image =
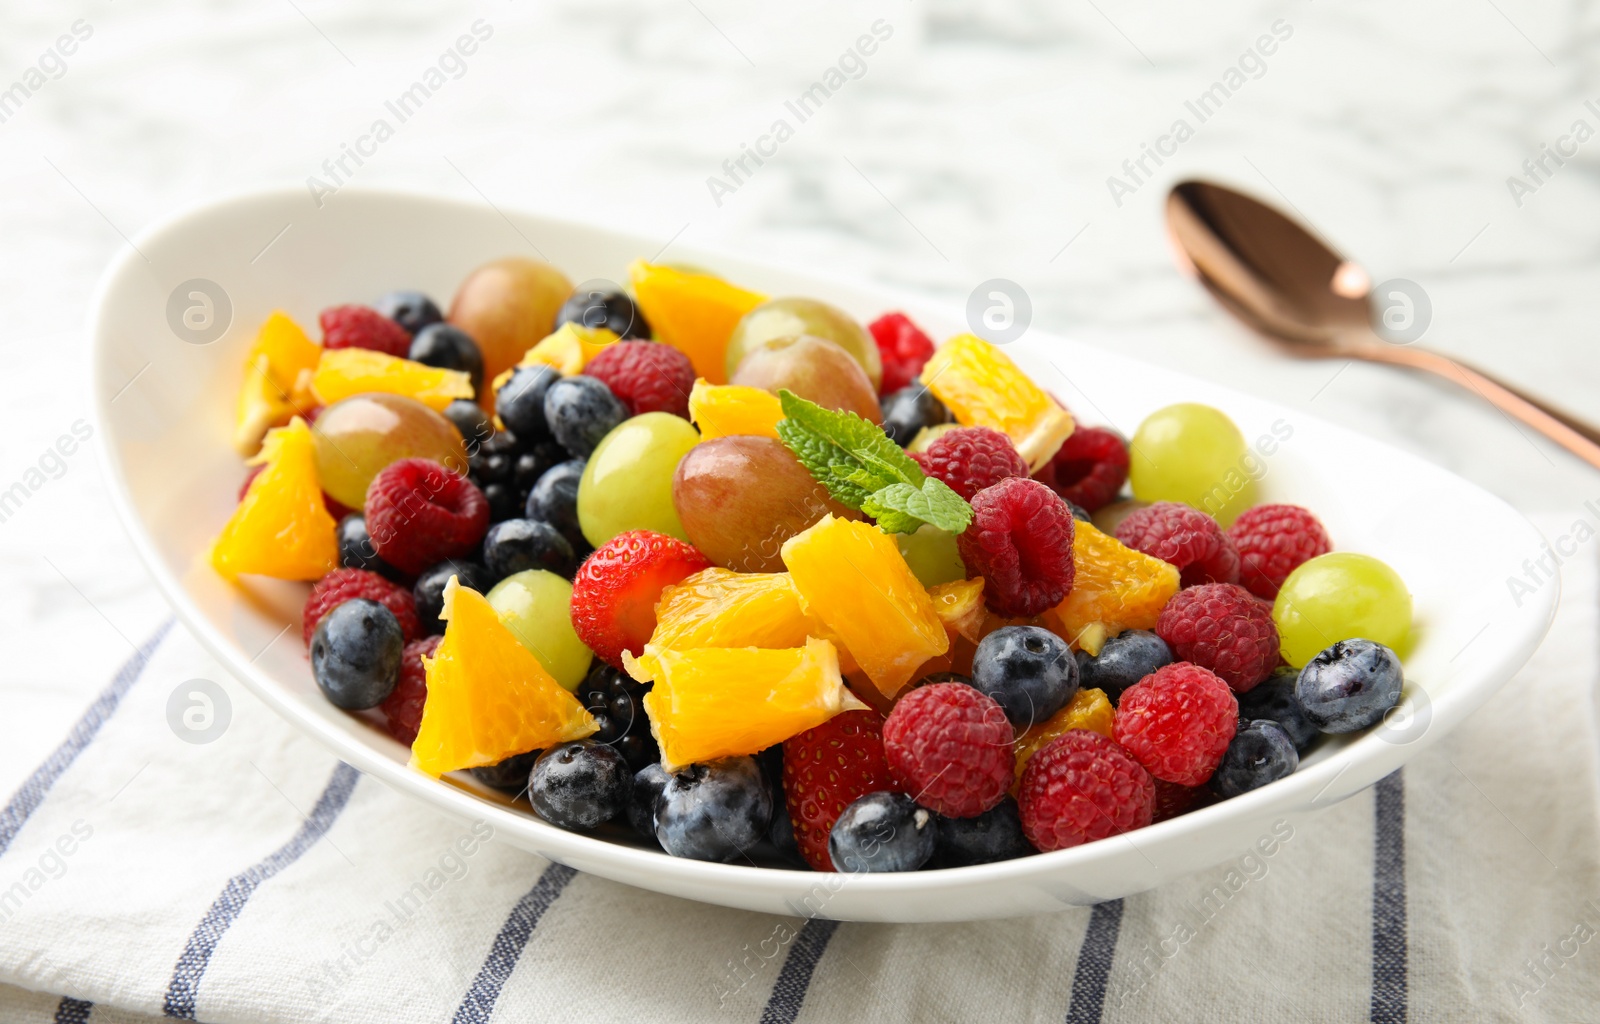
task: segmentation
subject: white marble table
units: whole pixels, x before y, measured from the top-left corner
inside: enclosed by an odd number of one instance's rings
[[[1526,509],[1594,522],[1600,477],[1449,387],[1361,366],[1286,363],[1227,320],[1170,262],[1158,216],[1165,187],[1186,175],[1216,176],[1293,206],[1380,278],[1409,277],[1429,292],[1435,317],[1425,341],[1595,416],[1600,378],[1591,343],[1597,314],[1597,140],[1534,179],[1522,167],[1584,120],[1598,130],[1600,5],[1514,2],[1176,4],[999,2],[837,2],[759,9],[729,1],[576,3],[360,4],[350,0],[221,0],[208,4],[85,0],[67,5],[9,5],[0,18],[0,82],[39,86],[0,97],[0,366],[0,491],[24,477],[55,439],[88,413],[83,316],[97,274],[132,234],[174,209],[229,190],[316,178],[431,66],[456,72],[347,179],[361,185],[395,184],[565,214],[882,280],[961,303],[980,280],[1006,276],[1030,290],[1037,324],[1136,352],[1351,425],[1444,464]],[[115,523],[91,452],[40,468],[55,475],[0,525],[2,656],[0,660],[0,786],[7,790],[50,749],[118,662],[167,612]],[[801,123],[788,106],[833,67],[840,86]],[[1201,121],[1189,107],[1233,70],[1236,88]],[[723,167],[749,145],[774,154],[733,181]],[[486,39],[466,58],[441,57],[475,26]],[[877,23],[879,40],[865,58],[840,57]],[[1126,166],[1157,145],[1171,153],[1133,177]],[[793,128],[780,144],[768,137],[781,117]],[[1193,136],[1163,140],[1182,117]],[[1513,196],[1511,175],[1536,188]]]

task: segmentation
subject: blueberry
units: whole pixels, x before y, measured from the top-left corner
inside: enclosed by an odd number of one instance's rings
[[[1282,727],[1299,753],[1304,754],[1321,734],[1317,727],[1307,718],[1295,695],[1295,687],[1299,672],[1291,668],[1280,668],[1266,680],[1237,697],[1241,721],[1264,719],[1275,721]]]
[[[1231,798],[1292,774],[1298,768],[1299,758],[1290,737],[1277,722],[1265,719],[1255,719],[1243,724],[1236,733],[1211,779],[1212,788],[1220,797]]]
[[[399,623],[389,609],[372,600],[359,598],[346,601],[325,615],[314,632],[310,647],[312,669],[315,680],[331,703],[346,710],[360,710],[375,707],[390,695],[398,679],[404,641]]]
[[[538,480],[554,466],[568,459],[568,455],[560,445],[552,441],[539,443],[518,454],[513,464],[511,480],[518,494],[526,496]]]
[[[937,839],[932,865],[936,867],[955,867],[995,862],[1031,855],[1036,851],[1023,832],[1018,804],[1012,797],[1006,796],[994,807],[973,818],[952,818],[940,815],[936,819]]]
[[[808,867],[799,849],[791,818],[786,806],[782,800],[776,800],[767,836],[768,841],[774,848],[780,858],[792,865],[799,867]]]
[[[545,414],[545,396],[551,385],[562,379],[560,373],[550,366],[536,365],[516,369],[513,374],[496,392],[496,409],[502,423],[527,444],[546,439],[549,435]]]
[[[412,589],[419,623],[426,634],[443,633],[445,622],[439,616],[443,609],[443,591],[452,575],[457,576],[460,585],[485,594],[495,581],[484,566],[475,562],[463,560],[444,560],[420,573]]]
[[[476,779],[493,788],[519,795],[528,789],[531,771],[541,752],[536,750],[530,752],[514,755],[492,765],[471,768],[471,773]]]
[[[488,503],[490,523],[497,523],[509,520],[516,516],[518,509],[517,495],[512,485],[506,481],[482,484],[482,490]]]
[[[633,775],[619,754],[607,745],[585,739],[560,744],[547,750],[535,763],[529,779],[529,799],[535,811],[546,821],[564,829],[578,831],[592,830],[622,812],[628,803]]]
[[[656,836],[665,851],[674,856],[714,862],[728,862],[755,845],[766,835],[773,810],[773,798],[756,760],[747,756],[736,756],[690,765],[672,774],[663,789],[656,811]]]
[[[364,516],[357,511],[343,517],[337,525],[336,534],[340,555],[340,564],[344,567],[361,569],[378,573],[392,580],[398,581],[404,579],[404,574],[379,556],[371,540]]]
[[[485,535],[483,543],[483,562],[496,580],[529,569],[543,569],[569,579],[575,574],[578,564],[571,545],[563,535],[548,523],[530,519],[512,518],[493,524]]]
[[[413,290],[398,290],[387,293],[377,300],[373,307],[381,314],[393,320],[412,335],[428,325],[442,321],[443,316],[437,305],[422,292]]]
[[[663,790],[670,776],[657,762],[651,762],[640,769],[635,775],[626,811],[627,819],[634,832],[656,843],[655,824],[656,811]]]
[[[443,415],[455,426],[462,436],[470,459],[494,433],[493,423],[488,414],[475,402],[465,399],[455,399],[443,411]]]
[[[849,873],[914,871],[926,864],[934,852],[937,829],[931,811],[921,807],[905,794],[879,791],[866,794],[847,806],[835,823],[829,837],[829,854],[836,870]]]
[[[595,719],[599,727],[591,738],[615,747],[634,771],[660,759],[660,751],[652,734],[642,702],[643,696],[651,690],[651,684],[638,682],[611,666],[597,660],[578,688],[577,697]]]
[[[476,452],[469,456],[469,475],[481,488],[496,483],[509,483],[514,465],[514,453],[501,451],[487,442],[479,446]]]
[[[1050,631],[1038,626],[1007,626],[990,633],[979,644],[973,658],[972,685],[997,701],[1012,724],[1019,728],[1026,728],[1051,717],[1073,697],[1079,687],[1078,666],[1067,643]]]
[[[556,315],[555,324],[557,328],[569,322],[590,328],[608,328],[622,338],[648,339],[651,335],[650,327],[631,298],[621,291],[608,289],[581,289],[568,298]]]
[[[415,332],[408,354],[410,360],[433,367],[465,372],[469,375],[474,395],[481,394],[484,371],[483,359],[478,345],[468,333],[458,327],[445,323],[432,323]]]
[[[1318,654],[1302,669],[1296,684],[1296,697],[1309,721],[1325,733],[1345,733],[1365,728],[1379,721],[1400,700],[1403,678],[1400,660],[1388,647],[1366,639],[1351,639],[1338,642]]]
[[[1128,630],[1104,641],[1098,656],[1092,657],[1081,651],[1077,655],[1080,671],[1080,684],[1084,689],[1101,689],[1113,704],[1118,701],[1122,692],[1159,668],[1173,662],[1171,651],[1155,632],[1140,630]]]
[[[606,435],[629,416],[627,408],[601,380],[582,375],[560,379],[549,386],[544,399],[544,416],[550,432],[560,444],[574,456],[587,458]]]
[[[1074,519],[1080,522],[1092,523],[1092,517],[1090,513],[1080,505],[1069,501],[1067,503]]]
[[[557,464],[540,477],[529,492],[524,513],[527,518],[548,522],[564,535],[575,548],[586,541],[582,533],[577,514],[577,492],[586,463],[579,458]]]
[[[914,383],[884,397],[882,401],[882,426],[885,433],[901,447],[908,445],[924,427],[950,422],[949,410],[922,384]]]

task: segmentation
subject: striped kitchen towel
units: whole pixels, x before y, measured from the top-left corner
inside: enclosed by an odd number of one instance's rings
[[[773,917],[679,901],[582,874],[507,846],[486,826],[449,821],[361,776],[282,723],[223,673],[180,628],[164,628],[143,642],[70,734],[0,810],[0,1021],[115,1024],[167,1018],[216,1022],[486,1022],[533,1020],[737,1022],[848,1021],[1600,1021],[1600,886],[1595,697],[1600,668],[1600,576],[1592,557],[1566,565],[1566,592],[1553,633],[1531,663],[1482,714],[1373,789],[1309,819],[1282,823],[1257,853],[1129,899],[1022,919],[951,925],[888,926]],[[175,689],[213,680],[231,711],[214,743],[189,744],[167,725]]]

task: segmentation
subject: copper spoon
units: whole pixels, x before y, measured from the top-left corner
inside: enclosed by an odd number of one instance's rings
[[[1361,267],[1343,258],[1297,221],[1249,196],[1209,182],[1188,180],[1173,187],[1167,198],[1166,225],[1180,260],[1230,312],[1290,354],[1302,358],[1358,359],[1427,371],[1473,391],[1504,413],[1528,425],[1595,467],[1600,469],[1600,429],[1475,368],[1441,354],[1383,338],[1372,325],[1371,281]]]

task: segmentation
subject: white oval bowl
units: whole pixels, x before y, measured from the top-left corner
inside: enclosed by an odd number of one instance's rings
[[[205,562],[207,546],[232,509],[245,470],[228,443],[243,355],[265,315],[281,307],[309,328],[325,306],[373,299],[392,288],[420,288],[444,303],[472,267],[507,254],[543,255],[576,281],[623,278],[629,261],[654,255],[661,242],[553,219],[418,195],[345,189],[319,210],[303,189],[271,189],[222,200],[185,212],[143,233],[104,273],[91,312],[97,434],[115,505],[136,547],[185,625],[235,675],[278,712],[350,764],[427,805],[463,819],[485,819],[509,841],[556,862],[643,888],[721,905],[774,913],[881,922],[979,920],[1085,905],[1142,891],[1246,852],[1279,819],[1313,812],[1369,787],[1447,733],[1506,683],[1537,647],[1553,616],[1559,587],[1546,586],[1516,606],[1505,582],[1541,551],[1542,536],[1505,502],[1429,463],[1304,413],[1077,342],[1031,330],[1007,352],[1084,418],[1130,429],[1152,410],[1176,401],[1200,401],[1228,411],[1249,439],[1292,432],[1263,466],[1262,499],[1305,503],[1322,517],[1340,549],[1370,553],[1397,568],[1413,591],[1420,637],[1408,660],[1406,698],[1389,724],[1357,737],[1328,739],[1286,780],[1134,833],[1004,863],[915,873],[847,876],[676,859],[634,843],[618,828],[598,837],[558,830],[468,779],[433,780],[405,767],[408,752],[365,719],[338,711],[320,695],[296,635],[306,586],[255,579],[244,590],[224,583]],[[880,289],[676,246],[672,258],[704,266],[771,295],[811,295],[837,304],[864,320],[899,307],[939,338],[966,329],[960,314]],[[191,345],[168,326],[169,293],[193,277],[217,282],[232,300],[231,326],[217,342]]]

